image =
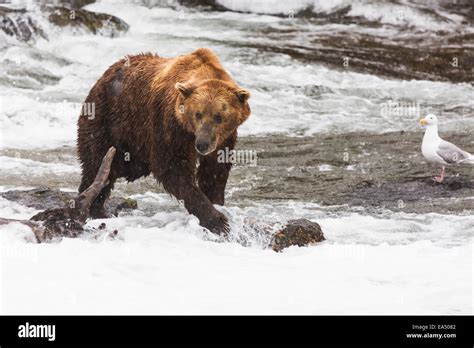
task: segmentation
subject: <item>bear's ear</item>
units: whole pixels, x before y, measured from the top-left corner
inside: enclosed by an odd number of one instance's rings
[[[241,89],[236,92],[236,93],[239,99],[242,103],[245,103],[250,97],[250,92],[244,89]]]
[[[176,82],[175,87],[181,94],[185,98],[192,94],[194,87],[188,83],[177,83]]]

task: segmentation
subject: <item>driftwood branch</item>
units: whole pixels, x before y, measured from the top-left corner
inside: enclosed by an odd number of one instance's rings
[[[44,242],[59,237],[74,237],[83,232],[83,227],[87,218],[89,217],[89,209],[92,203],[102,190],[107,184],[112,162],[115,155],[116,149],[112,146],[103,158],[102,162],[94,181],[88,188],[66,206],[62,208],[48,209],[35,215],[29,220],[24,220],[0,218],[0,225],[18,222],[28,226],[32,229],[38,242]]]
[[[93,183],[83,192],[76,198],[76,206],[78,206],[80,210],[80,220],[85,222],[85,221],[89,215],[89,209],[92,203],[102,190],[108,183],[108,178],[110,173],[111,165],[113,161],[116,151],[115,147],[111,147],[106,154],[103,159],[95,178]]]

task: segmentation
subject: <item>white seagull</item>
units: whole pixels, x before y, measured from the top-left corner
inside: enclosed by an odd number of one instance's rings
[[[432,179],[439,183],[443,182],[445,174],[445,165],[463,163],[474,164],[474,156],[467,152],[461,149],[455,145],[440,138],[438,134],[438,118],[434,115],[430,114],[420,120],[420,125],[427,125],[421,147],[423,155],[428,161],[438,163],[442,165],[441,175]]]

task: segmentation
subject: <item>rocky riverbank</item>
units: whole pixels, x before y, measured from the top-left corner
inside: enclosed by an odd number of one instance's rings
[[[472,214],[474,210],[474,166],[464,165],[448,167],[446,181],[442,184],[435,184],[431,178],[438,174],[439,168],[427,163],[422,156],[420,148],[422,132],[397,132],[384,134],[373,134],[357,133],[320,135],[312,137],[291,137],[276,135],[265,137],[241,137],[237,149],[256,151],[257,157],[256,165],[236,164],[232,170],[227,190],[227,205],[245,206],[252,202],[274,202],[291,200],[317,203],[332,211],[352,210],[370,214],[387,210],[414,213]],[[51,171],[42,169],[27,175],[17,171],[2,170],[0,185],[7,189],[11,187],[42,187],[75,189],[79,186],[80,170],[75,155],[75,148],[64,147],[51,150],[22,150],[10,149],[0,150],[0,156],[8,156],[20,162],[39,168],[45,168],[51,163]],[[147,191],[164,192],[152,177],[127,184],[123,179],[117,183],[114,193],[113,210],[124,201],[117,198]],[[465,133],[444,133],[443,137],[474,153],[474,141],[471,134]],[[28,198],[4,193],[5,198],[15,200],[22,204],[41,208],[36,204],[28,204]],[[55,198],[44,200],[52,205],[64,202]],[[54,169],[55,162],[63,164],[62,172]],[[46,204],[45,209],[52,207]]]
[[[257,197],[274,200],[306,200],[325,205],[333,205],[356,209],[362,208],[367,212],[386,210],[420,213],[436,212],[441,213],[465,213],[474,210],[474,167],[467,165],[448,168],[449,177],[443,185],[435,184],[431,178],[438,173],[438,168],[425,162],[420,149],[422,133],[397,132],[385,134],[372,134],[356,133],[337,135],[323,135],[307,138],[291,138],[272,136],[271,140],[261,141],[257,138],[242,139],[240,146],[247,148],[254,148],[258,150],[259,160],[254,174],[256,179],[251,189],[238,189],[233,196],[240,199],[253,199]],[[474,148],[474,141],[469,133],[444,135],[447,138],[473,152]],[[235,171],[246,176],[241,181],[250,181],[249,169],[245,170],[240,168]]]

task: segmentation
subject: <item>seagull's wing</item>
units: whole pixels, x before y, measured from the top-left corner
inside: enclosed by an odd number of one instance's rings
[[[450,164],[458,163],[469,159],[470,157],[469,153],[461,149],[455,145],[449,142],[442,140],[436,152],[443,160]]]

